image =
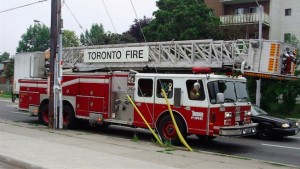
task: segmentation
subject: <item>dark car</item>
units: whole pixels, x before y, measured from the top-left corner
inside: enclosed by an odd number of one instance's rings
[[[284,118],[275,117],[268,115],[265,111],[258,107],[254,105],[252,105],[251,110],[251,119],[254,123],[258,123],[259,124],[257,130],[258,128],[257,136],[262,139],[281,138],[281,137],[290,136],[298,134],[299,130],[299,126],[297,122]]]

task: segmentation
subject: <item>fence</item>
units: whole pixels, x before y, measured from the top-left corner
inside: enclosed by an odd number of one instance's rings
[[[7,94],[11,94],[13,90],[13,86],[12,85],[4,84],[0,84],[0,93],[3,94],[1,93]]]

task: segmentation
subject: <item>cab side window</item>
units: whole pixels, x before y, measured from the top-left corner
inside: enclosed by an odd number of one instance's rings
[[[138,96],[141,97],[152,97],[153,93],[153,80],[151,79],[139,79],[138,82]]]
[[[161,89],[165,89],[164,90],[166,94],[168,99],[169,99],[173,97],[173,80],[169,79],[158,79],[157,82],[157,89],[156,94],[158,98],[163,98],[163,94]]]
[[[202,101],[205,100],[205,96],[203,82],[200,80],[187,80],[186,83],[186,87],[189,99],[192,100],[198,100]]]

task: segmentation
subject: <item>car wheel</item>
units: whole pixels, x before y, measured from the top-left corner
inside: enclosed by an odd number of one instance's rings
[[[260,127],[258,133],[257,132],[258,137],[262,139],[267,140],[272,138],[272,128],[270,126],[264,125]]]

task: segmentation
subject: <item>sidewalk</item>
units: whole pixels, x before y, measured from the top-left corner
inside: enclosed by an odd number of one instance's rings
[[[165,169],[172,168],[191,169],[195,168],[234,169],[249,169],[262,168],[266,169],[270,168],[274,169],[294,168],[291,166],[284,166],[251,159],[245,159],[230,157],[204,152],[189,152],[184,150],[166,151],[165,148],[157,146],[153,143],[145,142],[134,142],[129,139],[119,138],[107,136],[100,134],[87,133],[78,131],[62,130],[51,130],[46,127],[8,121],[0,119],[0,162],[8,163],[19,168],[30,168],[69,169],[79,169],[84,168],[88,169],[99,168],[142,168]]]

